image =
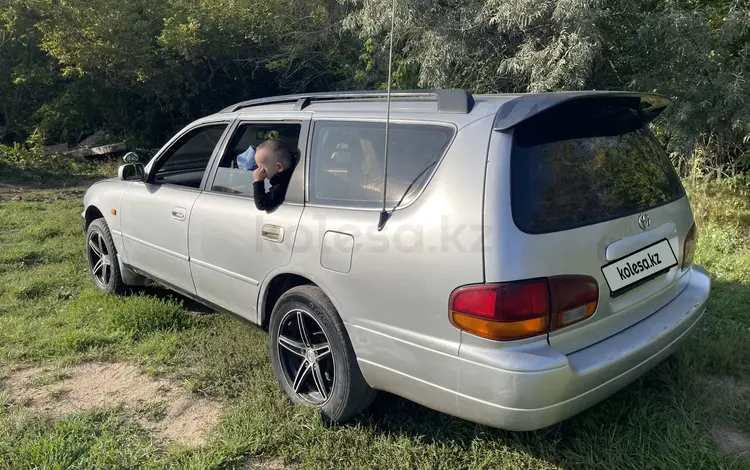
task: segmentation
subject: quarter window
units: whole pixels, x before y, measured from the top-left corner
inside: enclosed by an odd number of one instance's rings
[[[310,202],[327,205],[339,205],[368,208],[381,207],[383,195],[383,181],[385,126],[384,122],[356,122],[318,121],[315,125],[312,146],[309,196]],[[395,123],[390,125],[389,136],[387,195],[387,204],[392,207],[399,203],[407,204],[416,197],[423,188],[449,145],[455,131],[450,126]]]

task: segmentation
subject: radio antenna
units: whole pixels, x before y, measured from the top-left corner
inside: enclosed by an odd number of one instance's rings
[[[385,134],[384,163],[383,184],[383,202],[382,209],[379,216],[378,231],[382,231],[390,216],[387,210],[387,182],[388,156],[390,117],[391,92],[392,80],[393,44],[394,40],[395,18],[395,12],[396,0],[392,0],[390,41],[390,48],[388,60],[388,71],[387,90],[386,111]]]

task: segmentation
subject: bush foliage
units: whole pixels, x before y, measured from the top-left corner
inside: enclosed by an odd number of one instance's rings
[[[382,88],[387,76],[387,48],[390,31],[391,0],[68,0],[0,0],[0,131],[5,142],[24,141],[37,130],[50,142],[75,142],[91,131],[104,128],[139,145],[157,145],[185,123],[242,99],[289,92]],[[720,175],[740,173],[750,169],[750,112],[746,102],[750,94],[750,10],[746,1],[688,0],[468,0],[464,1],[404,0],[397,2],[393,77],[396,88],[462,87],[477,92],[532,92],[569,89],[625,89],[663,93],[674,102],[656,128],[681,172]]]

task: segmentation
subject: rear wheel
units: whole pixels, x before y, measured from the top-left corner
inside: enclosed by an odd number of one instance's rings
[[[116,249],[109,229],[104,218],[100,218],[93,221],[89,226],[86,233],[87,245],[86,249],[90,275],[93,282],[97,289],[108,294],[115,293],[123,293],[127,292],[131,289],[123,282],[118,262]]]
[[[293,288],[281,296],[272,313],[269,329],[271,359],[275,374],[285,394],[295,402],[320,409],[324,417],[333,422],[343,422],[360,413],[370,405],[377,393],[367,385],[361,373],[343,323],[327,296],[318,287],[306,285]]]

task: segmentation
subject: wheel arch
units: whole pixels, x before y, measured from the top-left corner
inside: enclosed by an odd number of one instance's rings
[[[273,328],[267,327],[270,340],[270,356],[275,375],[286,395],[296,402],[306,402],[322,410],[324,417],[335,422],[343,422],[360,413],[371,404],[377,393],[369,384],[363,375],[347,329],[330,297],[318,284],[311,281],[290,289],[297,294],[288,299],[300,306],[289,310],[279,310],[273,320]],[[318,379],[313,378],[314,386],[325,401],[321,402],[310,402],[309,393],[292,384],[302,382],[306,363],[308,370],[316,370]],[[313,319],[325,338],[325,346],[308,339],[308,327],[303,327],[305,314]],[[310,279],[299,275],[281,274],[274,277],[276,286],[288,286],[290,282]],[[300,356],[305,358],[290,370],[290,362],[283,357],[290,355],[289,350],[292,357]],[[287,336],[288,330],[284,332],[285,324],[293,328],[297,322],[299,335]],[[297,315],[298,321],[286,321],[286,316],[279,313]],[[327,367],[323,367],[319,361],[323,356],[328,358]],[[329,377],[330,388],[325,387],[325,377]],[[326,348],[327,352],[317,356],[321,348]],[[267,302],[266,310],[271,310],[271,302]],[[280,339],[287,335],[286,342]],[[328,376],[329,372],[338,375]]]
[[[320,286],[308,277],[298,274],[290,272],[276,273],[267,283],[262,293],[258,317],[261,328],[267,331],[269,324],[271,314],[275,305],[281,296],[287,291],[295,287],[302,285],[313,285],[320,288]]]
[[[99,218],[104,218],[104,216],[100,209],[96,205],[92,204],[85,209],[85,225],[84,229],[88,229],[89,225],[95,220]]]
[[[332,303],[338,315],[343,319],[341,307],[337,301],[330,293],[331,289],[326,286],[325,282],[320,282],[314,274],[305,273],[303,274],[296,270],[290,270],[288,265],[284,271],[279,270],[268,275],[267,280],[262,283],[258,311],[257,324],[263,329],[267,331],[271,313],[277,301],[285,292],[294,287],[301,285],[312,285],[320,289],[328,298]]]

